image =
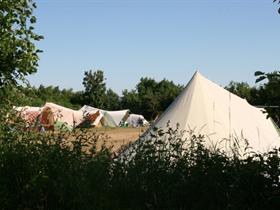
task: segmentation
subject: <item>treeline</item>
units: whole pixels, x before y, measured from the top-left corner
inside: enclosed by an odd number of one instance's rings
[[[103,109],[110,110],[129,109],[134,113],[138,113],[144,115],[148,120],[152,120],[167,108],[174,99],[182,90],[183,86],[175,84],[171,81],[164,79],[158,82],[151,78],[145,77],[141,78],[139,82],[133,90],[124,90],[121,97],[111,89],[106,87],[105,79],[103,71],[98,70],[94,72],[90,70],[85,72],[83,82],[84,90],[80,91],[75,91],[72,89],[61,89],[57,86],[46,86],[40,85],[38,88],[29,86],[25,87],[20,87],[20,90],[15,90],[20,92],[21,96],[16,105],[21,106],[27,105],[32,106],[42,106],[47,101],[56,103],[66,107],[77,109],[86,104]]]
[[[183,89],[182,85],[175,84],[174,82],[164,79],[159,82],[151,78],[146,77],[142,77],[134,89],[130,90],[125,89],[120,96],[110,88],[106,87],[104,72],[99,70],[94,72],[90,70],[85,72],[83,82],[84,90],[80,91],[75,91],[72,89],[61,89],[57,86],[46,86],[40,85],[38,88],[29,86],[27,87],[21,87],[19,91],[21,92],[22,96],[16,105],[42,106],[47,101],[56,103],[69,108],[78,109],[85,104],[108,110],[129,109],[134,113],[138,113],[143,115],[149,120],[153,120],[167,108]],[[280,108],[279,110],[280,100],[280,75],[278,71],[266,74],[258,72],[256,74],[256,82],[264,81],[261,85],[255,86],[251,86],[244,82],[230,82],[225,88],[231,92],[245,99],[251,104],[257,106],[264,107],[277,124],[279,124]]]

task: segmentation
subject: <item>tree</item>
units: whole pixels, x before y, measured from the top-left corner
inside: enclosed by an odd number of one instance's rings
[[[18,80],[23,80],[25,76],[36,72],[37,71],[39,56],[38,58],[38,53],[42,51],[36,48],[34,41],[38,41],[42,39],[42,36],[38,35],[34,32],[34,25],[36,22],[36,18],[33,14],[33,10],[36,8],[36,4],[31,0],[19,0],[15,1],[7,0],[1,0],[0,3],[0,88],[10,85],[16,85]]]
[[[258,95],[259,103],[261,103],[261,105],[267,106],[266,109],[268,113],[268,116],[272,117],[280,126],[280,107],[276,107],[280,105],[280,91],[279,93],[280,87],[280,71],[276,71],[269,73],[265,73],[260,71],[255,72],[255,74],[256,78],[257,76],[256,83],[263,81],[267,81],[265,83],[261,85],[258,91]]]
[[[139,97],[140,105],[142,110],[139,112],[149,119],[153,119],[157,114],[158,109],[159,111],[159,101],[157,95],[156,97],[156,92],[158,91],[156,87],[157,87],[157,83],[154,79],[145,77],[146,78],[141,78],[139,83],[137,84],[136,89],[138,93]]]
[[[106,95],[105,102],[104,106],[106,110],[116,110],[120,109],[121,105],[120,104],[120,98],[117,93],[116,93],[110,88],[106,91]]]
[[[274,3],[276,3],[280,4],[280,0],[273,0]],[[280,15],[280,9],[279,7],[278,12]]]
[[[236,82],[232,81],[224,88],[227,90],[237,95],[242,98],[244,98],[248,101],[251,101],[252,97],[251,96],[251,92],[252,88],[247,84],[249,83],[241,82]]]
[[[172,102],[178,95],[182,90],[182,86],[176,85],[171,81],[165,79],[159,82],[155,81],[154,79],[145,77],[146,78],[141,78],[139,83],[137,84],[135,89],[130,91],[123,91],[122,104],[122,108],[128,108],[134,113],[138,113],[144,115],[146,119],[151,120],[155,119],[155,117],[162,113]]]
[[[91,70],[89,71],[85,71],[83,80],[83,84],[85,88],[84,97],[84,103],[91,106],[100,108],[104,108],[106,97],[106,87],[105,80],[103,72],[104,71],[98,70],[94,72]]]
[[[159,99],[160,106],[158,115],[159,114],[161,114],[175,99],[181,92],[183,88],[183,86],[174,84],[172,81],[169,81],[165,79],[161,81],[160,81],[157,86],[158,91],[157,92]]]
[[[134,90],[129,91],[126,89],[122,92],[121,103],[121,108],[125,109],[129,109],[132,113],[142,113],[142,110],[144,109],[141,108],[140,101],[138,93]]]
[[[76,106],[81,106],[85,105],[84,102],[84,91],[76,91],[78,92],[73,92],[72,96],[70,98],[70,103]]]
[[[151,120],[156,118],[159,115],[171,104],[181,91],[182,90],[182,86],[178,85],[176,85],[171,81],[164,79],[159,82],[157,82],[153,79],[149,78],[142,78],[136,87],[139,96],[141,108],[144,110],[141,113]]]

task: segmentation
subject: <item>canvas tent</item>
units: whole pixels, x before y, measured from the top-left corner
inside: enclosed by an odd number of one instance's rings
[[[85,105],[79,110],[85,113],[95,113],[97,111],[102,110],[97,108],[96,108],[86,105]]]
[[[121,124],[122,123],[126,121],[126,120],[129,116],[129,110],[110,111],[100,109],[85,105],[79,110],[82,111],[85,113],[93,113],[97,111],[100,111],[103,116],[104,117],[99,120],[102,122],[103,126],[112,127],[120,126]]]
[[[15,110],[21,112],[38,111],[42,110],[41,109],[41,107],[34,107],[28,106],[24,106],[22,107],[14,107]]]
[[[92,126],[97,127],[102,127],[100,126],[109,127],[117,127],[117,126],[115,122],[111,116],[106,111],[99,109],[86,105],[85,105],[79,110],[83,112],[85,116],[92,115],[93,115],[98,112],[99,112],[99,116],[93,121],[91,123]]]
[[[84,117],[83,123],[82,121],[77,127],[82,128],[98,127],[100,123],[100,121],[103,115],[102,115],[100,111],[95,111],[97,112],[87,113],[83,113]]]
[[[83,112],[74,110],[52,103],[46,103],[43,108],[42,110],[41,117],[41,123],[44,127],[48,129],[59,128],[64,128],[69,130],[77,126],[81,123],[82,123],[84,119]]]
[[[254,152],[266,152],[275,147],[280,147],[280,138],[276,128],[271,119],[267,119],[262,109],[252,106],[245,100],[233,94],[211,81],[207,79],[197,71],[179,96],[175,100],[167,109],[156,121],[150,128],[156,127],[165,130],[168,122],[170,127],[175,129],[178,122],[180,130],[192,130],[194,134],[198,135],[200,134],[205,136],[205,146],[211,149],[218,148],[228,153],[232,151],[234,143],[238,141],[240,148],[245,146],[246,141]],[[148,138],[149,134],[152,130],[151,128],[143,137],[142,139]],[[185,131],[183,138],[188,137],[189,133]]]
[[[14,107],[14,111],[15,110],[20,113],[20,115],[24,121],[25,120],[29,125],[35,124],[37,119],[41,112],[41,108],[39,107],[35,107],[25,106],[23,107]]]
[[[108,114],[112,117],[116,124],[116,125],[120,126],[126,121],[129,116],[130,112],[129,110],[120,110],[118,111],[107,111]]]
[[[106,112],[102,112],[103,117],[102,117],[100,121],[101,121],[102,126],[109,127],[116,127],[118,126],[112,117],[109,113],[105,111]]]
[[[149,125],[149,123],[144,117],[144,116],[136,114],[130,114],[126,121],[127,122],[129,126],[134,127],[138,127],[145,126]]]

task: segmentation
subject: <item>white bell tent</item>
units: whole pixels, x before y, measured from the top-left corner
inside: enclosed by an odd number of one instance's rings
[[[210,149],[217,148],[224,150],[222,151],[230,152],[234,143],[238,142],[242,146],[243,142],[247,142],[252,151],[259,152],[266,152],[275,147],[280,147],[280,138],[276,126],[270,118],[267,119],[266,114],[263,113],[263,109],[257,108],[251,105],[245,100],[233,94],[211,81],[202,76],[199,72],[196,72],[190,81],[179,96],[175,100],[167,109],[156,121],[151,127],[161,128],[165,131],[168,121],[170,127],[175,129],[178,122],[180,130],[188,131],[192,130],[194,134],[198,135],[200,134],[205,136],[205,146]],[[185,132],[183,137],[186,138],[189,132]]]

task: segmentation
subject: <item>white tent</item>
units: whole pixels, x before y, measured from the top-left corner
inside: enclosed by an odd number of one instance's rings
[[[115,121],[116,125],[119,125],[120,127],[121,123],[124,123],[128,117],[129,115],[129,110],[120,110],[118,111],[107,111],[107,112],[113,119]]]
[[[190,81],[182,92],[152,126],[155,127],[165,129],[168,122],[170,122],[170,127],[175,128],[177,123],[179,123],[179,129],[188,131],[192,130],[197,135],[201,134],[205,136],[205,146],[211,149],[215,148],[219,148],[227,152],[231,152],[234,142],[238,141],[240,147],[247,141],[252,150],[258,152],[266,152],[275,147],[280,147],[280,138],[276,128],[271,119],[267,119],[262,109],[252,106],[245,100],[233,94],[216,84],[202,76],[199,72],[196,72]],[[184,137],[190,134],[185,132]]]
[[[130,114],[126,121],[127,122],[129,126],[136,127],[149,125],[149,123],[144,117],[144,116],[136,114]]]
[[[56,104],[47,102],[44,106],[43,109],[48,108],[46,107],[50,108],[54,116],[54,120],[57,121],[63,122],[72,127],[74,127],[78,125],[84,120],[84,116],[82,111],[73,110]]]
[[[40,107],[22,106],[24,107],[13,107],[15,111],[19,112],[21,117],[28,123],[31,124],[35,123],[37,118],[40,114],[42,110],[42,108]]]
[[[101,109],[96,108],[86,105],[85,105],[79,110],[87,114],[90,113],[94,113],[99,110],[101,111]]]
[[[114,121],[117,126],[118,126],[123,122],[125,121],[129,114],[129,110],[125,110],[111,111],[104,110],[93,107],[86,105],[85,105],[79,110],[87,113],[91,113],[95,112],[99,110],[103,115],[106,113],[110,115]]]
[[[40,107],[34,107],[28,106],[24,106],[22,107],[14,107],[15,110],[19,112],[40,112],[42,108]]]
[[[90,122],[91,126],[97,127],[101,126],[108,127],[118,127],[113,119],[106,111],[95,108],[85,105],[79,110],[82,111],[84,114],[84,116],[88,116],[93,115],[91,116],[98,114],[94,121],[92,121]]]

